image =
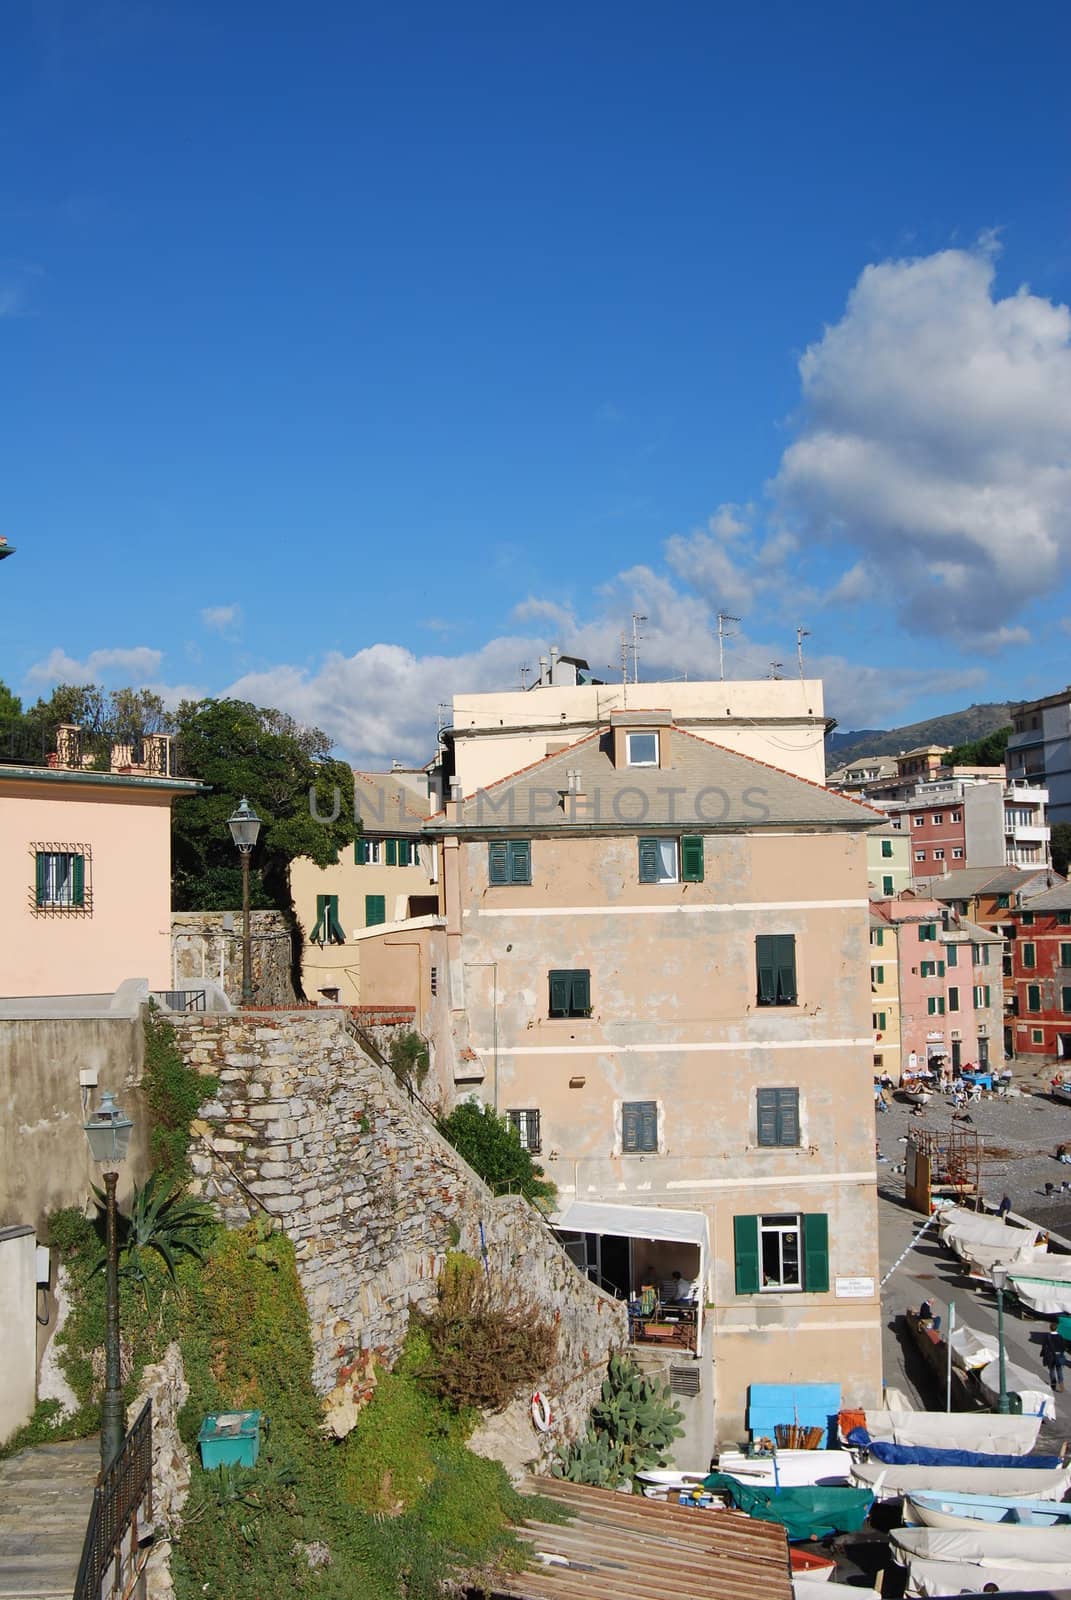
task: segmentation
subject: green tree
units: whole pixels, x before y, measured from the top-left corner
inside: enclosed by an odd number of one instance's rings
[[[463,1101],[437,1125],[447,1140],[496,1193],[520,1193],[534,1203],[555,1201],[557,1191],[555,1185],[544,1177],[543,1169],[534,1162],[529,1152],[522,1147],[517,1132],[489,1106]]]
[[[1053,866],[1055,870],[1063,876],[1067,875],[1068,869],[1071,864],[1071,823],[1057,823],[1051,827],[1051,846]]]
[[[0,679],[0,723],[7,723],[21,719],[22,715],[22,703],[20,698],[12,692],[4,682]]]
[[[999,766],[1005,763],[1008,740],[1013,731],[1012,725],[1008,725],[971,741],[966,742],[953,748],[944,759],[945,764],[952,766]]]
[[[343,762],[329,759],[330,741],[321,730],[305,728],[286,715],[242,701],[209,699],[181,704],[176,717],[179,771],[211,786],[210,792],[178,798],[173,811],[173,884],[175,909],[234,909],[241,901],[241,868],[226,821],[245,795],[264,824],[251,864],[252,905],[290,910],[289,865],[297,857],[308,857],[320,866],[330,865],[357,834],[352,770]]]

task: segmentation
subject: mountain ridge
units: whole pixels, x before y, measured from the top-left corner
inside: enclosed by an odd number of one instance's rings
[[[843,732],[835,731],[827,736],[826,747],[827,771],[838,769],[863,756],[895,755],[916,747],[929,744],[953,746],[975,739],[1011,723],[1012,704],[1005,702],[990,702],[972,705],[960,711],[951,712],[893,729],[860,729]]]

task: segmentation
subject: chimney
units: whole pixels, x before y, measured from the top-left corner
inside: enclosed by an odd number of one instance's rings
[[[559,650],[558,646],[551,646],[550,651],[549,684],[553,685],[555,681],[555,671],[558,664]]]
[[[582,776],[579,769],[571,769],[566,772],[567,788],[559,792],[562,811],[570,820],[577,820],[577,807],[587,802],[587,796],[582,788]]]
[[[548,658],[545,656],[539,656],[539,666],[540,670],[539,683],[542,686],[546,686],[549,681]]]
[[[450,781],[450,807],[453,820],[460,821],[462,808],[463,794],[461,781],[453,777]]]

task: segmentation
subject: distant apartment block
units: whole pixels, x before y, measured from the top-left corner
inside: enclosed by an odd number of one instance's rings
[[[1024,898],[1018,907],[1009,911],[1010,924],[1009,957],[1012,978],[1008,1026],[1015,1054],[1071,1059],[1071,885],[1061,882],[1045,892]]]
[[[1052,823],[1071,822],[1071,685],[1064,690],[1042,699],[1020,705],[1013,714],[1013,732],[1009,740],[1006,759],[1009,777],[1020,783],[1043,785],[1049,792],[1049,816]]]
[[[1050,862],[1050,831],[1048,819],[1048,790],[1030,785],[974,778],[955,778],[917,784],[911,798],[884,803],[893,827],[909,840],[910,871],[914,880],[935,878],[971,867],[1045,867]]]

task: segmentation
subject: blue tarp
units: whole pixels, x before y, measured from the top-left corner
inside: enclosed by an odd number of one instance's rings
[[[892,1465],[962,1466],[994,1469],[1015,1468],[1031,1468],[1037,1470],[1054,1470],[1062,1464],[1060,1456],[1040,1455],[1016,1456],[917,1446],[904,1446],[884,1441],[873,1441],[865,1428],[854,1428],[847,1436],[848,1445],[867,1449],[874,1460]]]

